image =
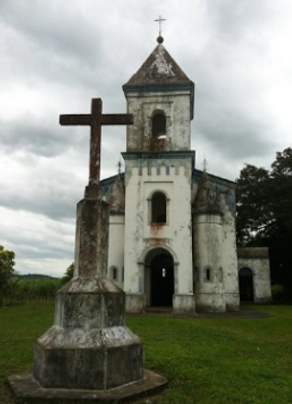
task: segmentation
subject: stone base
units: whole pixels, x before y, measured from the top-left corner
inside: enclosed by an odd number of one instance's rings
[[[226,309],[226,311],[230,312],[239,311],[240,309],[240,301],[239,294],[237,293],[225,293]]]
[[[226,307],[225,296],[224,294],[208,293],[197,293],[196,296],[196,308],[198,312],[207,313],[225,313],[226,311]]]
[[[57,292],[55,319],[55,324],[42,336],[38,338],[34,345],[34,367],[33,374],[36,380],[45,388],[85,389],[94,390],[106,390],[114,388],[143,379],[144,358],[142,341],[125,326],[124,310],[125,306],[125,293],[110,280],[106,278],[74,278]]]
[[[167,385],[167,380],[163,377],[151,371],[144,370],[144,376],[142,380],[126,384],[119,387],[107,390],[86,390],[68,389],[46,388],[41,387],[30,372],[29,374],[10,376],[7,381],[9,387],[14,397],[16,403],[29,404],[75,404],[83,402],[87,404],[108,403],[113,403],[117,404],[134,400],[144,397],[160,393]]]
[[[273,300],[272,297],[255,297],[254,299],[254,303],[259,304],[271,304]]]
[[[33,373],[36,380],[45,388],[90,389],[94,390],[111,389],[143,378],[143,346],[139,338],[132,333],[127,327],[114,327],[91,330],[78,329],[66,330],[53,326],[40,338],[36,342],[34,346],[34,368]]]
[[[173,297],[173,312],[178,314],[181,313],[194,313],[195,311],[195,296],[192,294],[174,294]]]
[[[145,309],[145,295],[143,294],[126,294],[126,313],[144,313]]]

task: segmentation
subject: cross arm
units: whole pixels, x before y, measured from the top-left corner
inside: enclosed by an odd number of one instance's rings
[[[69,125],[91,125],[91,115],[85,114],[73,114],[69,115],[60,115],[59,123],[64,126]]]
[[[131,114],[103,114],[101,117],[101,124],[104,125],[128,125],[133,124],[133,115]]]

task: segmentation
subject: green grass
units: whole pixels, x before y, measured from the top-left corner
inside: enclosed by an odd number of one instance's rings
[[[259,319],[177,319],[162,317],[131,317],[127,319],[127,326],[142,338],[145,344],[145,367],[161,374],[169,379],[169,387],[165,393],[158,397],[148,399],[147,403],[212,404],[292,404],[292,306],[256,306],[257,310],[270,314],[271,318]],[[8,307],[0,310],[0,384],[10,374],[23,372],[31,369],[33,357],[32,350],[32,342],[53,324],[53,303],[47,302],[20,306]]]

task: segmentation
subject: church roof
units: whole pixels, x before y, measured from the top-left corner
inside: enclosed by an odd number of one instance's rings
[[[193,87],[194,83],[190,80],[170,55],[162,44],[158,44],[150,55],[140,68],[122,88],[126,91],[128,87],[139,86],[149,86],[158,85],[163,86],[168,85],[178,85],[182,86]]]
[[[110,207],[110,211],[114,213],[124,213],[125,211],[125,197],[124,184],[124,180],[120,174],[120,173],[115,177],[115,181],[113,187],[112,187],[110,196],[109,201]]]
[[[210,183],[209,178],[207,172],[203,172],[199,185],[198,192],[195,200],[194,207],[194,212],[199,213],[205,213],[220,214],[221,212],[220,205],[216,188]]]

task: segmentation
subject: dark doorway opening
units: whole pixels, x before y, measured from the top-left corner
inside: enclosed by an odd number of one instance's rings
[[[252,302],[254,301],[254,295],[253,278],[253,274],[250,268],[245,267],[240,269],[239,274],[239,283],[240,297],[240,301],[245,302],[247,301]]]
[[[169,253],[165,252],[157,255],[152,259],[150,264],[151,278],[151,306],[161,307],[164,306],[172,307],[172,300],[174,292],[174,271],[173,258]]]

